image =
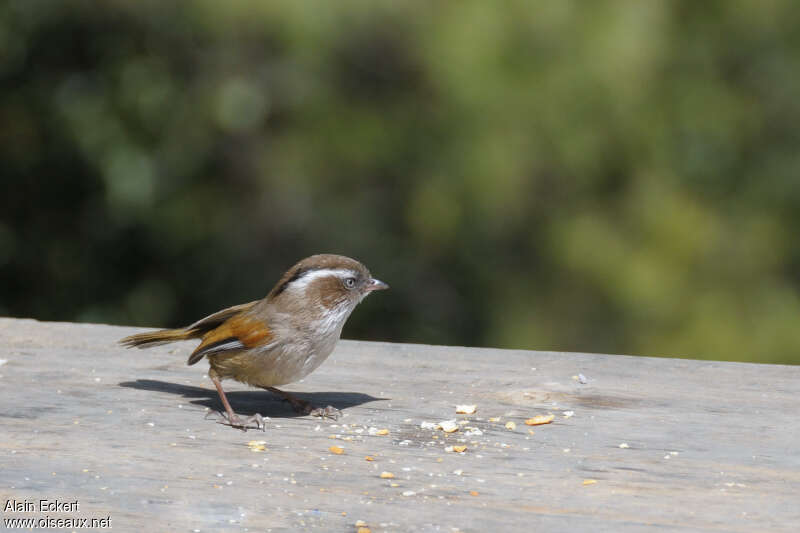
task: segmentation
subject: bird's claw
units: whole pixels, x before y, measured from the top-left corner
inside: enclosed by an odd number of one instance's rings
[[[337,409],[330,405],[326,406],[327,407],[321,408],[317,407],[312,409],[307,413],[311,416],[318,417],[325,419],[337,420],[341,414],[341,411]]]
[[[291,394],[273,387],[262,387],[267,390],[282,397],[284,401],[288,402],[294,411],[302,415],[308,415],[316,417],[327,418],[335,420],[341,415],[342,412],[330,405],[323,408],[316,407],[309,401],[298,398]]]
[[[245,432],[249,429],[257,429],[265,431],[266,425],[262,416],[258,413],[257,413],[243,421],[235,414],[230,418],[226,412],[209,412],[206,416],[207,419],[213,413],[217,415],[217,423],[241,430]]]

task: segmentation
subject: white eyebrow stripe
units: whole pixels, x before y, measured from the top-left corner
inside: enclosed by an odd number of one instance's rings
[[[311,270],[305,273],[299,278],[291,282],[287,287],[299,289],[303,289],[315,280],[324,277],[328,277],[334,275],[342,279],[346,277],[357,277],[357,274],[353,271],[349,269],[320,269],[316,270]]]

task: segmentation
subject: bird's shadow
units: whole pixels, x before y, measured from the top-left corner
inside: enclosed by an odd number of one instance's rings
[[[286,401],[266,390],[260,391],[238,391],[226,392],[227,397],[234,411],[238,414],[244,416],[250,416],[258,414],[275,418],[290,418],[304,415],[294,411]],[[135,381],[120,382],[119,386],[142,390],[164,392],[181,396],[188,399],[190,403],[206,407],[218,411],[224,410],[218,395],[214,389],[147,379],[139,379]],[[340,410],[374,401],[387,400],[387,398],[377,398],[367,394],[352,392],[332,392],[310,392],[291,393],[296,397],[311,402],[314,406],[323,407],[330,405]]]

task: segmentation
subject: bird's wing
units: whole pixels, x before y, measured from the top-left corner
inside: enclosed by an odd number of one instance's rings
[[[247,303],[241,304],[226,308],[201,319],[185,328],[187,330],[197,330],[202,332],[206,332],[216,328],[229,319],[234,316],[249,310],[257,304],[258,300]]]
[[[258,301],[248,302],[221,310],[198,321],[185,328],[150,331],[130,336],[120,340],[121,344],[131,347],[145,348],[181,340],[204,338],[208,332],[217,328],[227,320],[253,308]]]
[[[209,331],[204,335],[201,343],[189,357],[188,364],[192,365],[205,356],[268,345],[274,341],[274,335],[265,322],[244,312],[247,308],[229,317],[217,327]]]

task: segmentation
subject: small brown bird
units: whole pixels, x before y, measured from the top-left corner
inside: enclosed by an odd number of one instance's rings
[[[163,330],[132,335],[121,340],[122,345],[143,348],[186,339],[201,339],[201,343],[189,357],[188,364],[193,365],[206,356],[210,365],[209,375],[217,390],[227,415],[222,423],[245,430],[253,421],[258,428],[264,428],[261,418],[258,414],[243,423],[232,410],[220,381],[229,378],[276,393],[286,399],[296,411],[317,416],[335,416],[337,410],[330,406],[321,409],[274,387],[300,380],[318,367],[332,352],[348,317],[357,305],[372,291],[388,289],[388,285],[372,277],[368,269],[358,261],[341,255],[321,254],[303,259],[287,271],[264,299],[223,309],[184,328]]]

